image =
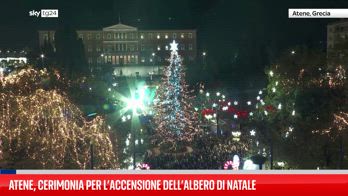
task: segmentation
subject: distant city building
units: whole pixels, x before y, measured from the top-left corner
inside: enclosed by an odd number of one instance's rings
[[[327,51],[329,52],[330,50],[335,48],[335,44],[336,46],[338,42],[339,43],[344,39],[348,39],[348,20],[341,20],[327,25]]]
[[[131,65],[153,65],[151,66],[166,64],[165,60],[170,56],[170,48],[169,44],[175,39],[179,44],[179,53],[182,57],[185,64],[195,60],[197,51],[196,46],[196,30],[139,30],[135,27],[130,26],[119,23],[112,26],[106,27],[101,30],[77,30],[78,37],[83,40],[87,60],[90,65],[110,65],[114,66]],[[54,47],[54,37],[55,31],[49,30],[43,31],[39,31],[39,42],[40,46],[44,45],[45,41],[52,43]]]

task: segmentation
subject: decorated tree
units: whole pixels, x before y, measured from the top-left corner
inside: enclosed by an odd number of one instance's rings
[[[269,150],[267,154],[270,158],[270,164],[272,165],[273,160],[288,162],[292,168],[314,168],[318,166],[329,168],[337,167],[333,163],[337,160],[338,142],[342,132],[344,132],[344,115],[347,110],[346,105],[347,105],[345,70],[342,66],[338,65],[333,69],[326,65],[326,55],[322,52],[304,47],[299,47],[294,50],[288,51],[281,56],[274,65],[270,66],[267,72],[269,83],[267,87],[267,92],[264,97],[259,97],[258,112],[254,115],[258,131],[258,136],[262,136],[260,140]]]
[[[109,136],[109,129],[103,119],[98,117],[90,121],[85,120],[81,111],[73,104],[69,100],[66,95],[50,87],[49,82],[53,76],[44,71],[37,71],[33,69],[25,69],[1,79],[0,84],[0,152],[0,167],[11,168],[42,168],[46,169],[73,168],[79,168],[84,169],[92,167],[95,168],[117,168],[117,162]]]
[[[190,95],[190,91],[188,90],[188,86],[185,81],[185,74],[180,55],[178,53],[178,45],[174,40],[171,44],[170,64],[165,67],[164,74],[160,88],[158,90],[157,99],[156,97],[157,102],[155,106],[156,114],[154,118],[156,126],[155,131],[156,129],[155,139],[158,144],[165,143],[171,143],[175,148],[178,141],[191,141],[201,130],[198,125],[198,118],[197,114],[194,110],[192,104],[193,97]]]

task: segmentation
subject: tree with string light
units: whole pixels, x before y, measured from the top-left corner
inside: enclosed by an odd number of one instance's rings
[[[257,106],[259,112],[254,115],[259,125],[259,133],[263,133],[266,144],[270,149],[269,154],[271,163],[273,160],[273,153],[276,159],[287,162],[293,168],[297,168],[306,169],[319,167],[333,168],[337,152],[338,141],[343,139],[338,137],[343,133],[344,116],[347,110],[347,98],[345,88],[346,84],[345,79],[345,69],[341,66],[337,66],[333,71],[326,63],[326,55],[320,51],[304,47],[298,47],[295,49],[286,51],[267,71],[269,81],[266,94],[264,98],[257,97],[261,101]],[[341,147],[341,158],[343,153]]]
[[[110,129],[102,118],[98,117],[91,121],[86,121],[81,111],[69,100],[65,94],[49,87],[49,82],[52,76],[43,70],[39,71],[32,69],[24,69],[15,74],[6,76],[0,83],[0,167],[10,168],[45,169],[77,168],[81,169],[94,168],[117,168],[117,161],[109,135]]]
[[[169,60],[170,64],[165,67],[164,74],[161,85],[158,90],[155,107],[156,114],[154,115],[155,129],[156,133],[154,138],[158,145],[159,144],[166,143],[171,145],[174,150],[179,142],[191,141],[195,136],[201,132],[201,130],[198,125],[198,115],[194,110],[192,105],[193,97],[189,94],[193,93],[188,90],[188,85],[186,85],[184,67],[180,56],[178,53],[178,44],[174,41],[170,44],[171,48],[171,54]]]

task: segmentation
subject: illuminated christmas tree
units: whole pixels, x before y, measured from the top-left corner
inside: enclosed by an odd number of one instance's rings
[[[0,81],[0,167],[29,168],[43,168],[47,169],[72,168],[79,168],[83,169],[90,168],[90,164],[97,168],[117,168],[116,159],[109,136],[109,128],[101,117],[97,117],[89,122],[84,119],[81,111],[62,93],[49,87],[49,79],[55,76],[50,75],[45,71],[37,71],[33,69],[25,69],[18,73],[7,76]]]
[[[156,138],[159,143],[171,143],[175,146],[176,142],[181,141],[191,141],[201,130],[198,125],[198,116],[193,109],[192,102],[193,97],[191,96],[185,81],[184,65],[183,67],[180,55],[178,53],[178,44],[174,41],[170,44],[171,48],[170,64],[165,67],[164,74],[160,88],[158,89],[157,102],[155,106],[156,114],[154,118],[156,126]]]

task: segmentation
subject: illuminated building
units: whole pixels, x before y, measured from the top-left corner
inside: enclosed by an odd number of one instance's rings
[[[115,67],[125,65],[161,65],[166,64],[166,59],[170,57],[169,44],[175,39],[179,44],[179,53],[182,57],[185,64],[188,64],[196,58],[196,30],[139,30],[138,28],[118,23],[118,24],[106,27],[101,30],[77,30],[78,37],[83,40],[86,55],[89,65],[110,65]],[[54,45],[54,37],[55,31],[51,30],[43,30],[39,32],[39,43],[42,47],[46,40]]]

